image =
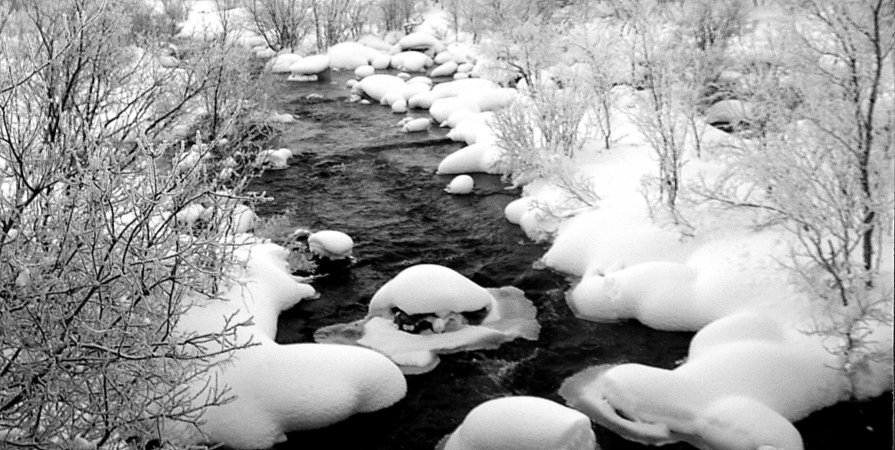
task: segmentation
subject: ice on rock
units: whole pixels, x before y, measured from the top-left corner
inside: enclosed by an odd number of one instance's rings
[[[326,55],[311,55],[301,59],[289,66],[289,70],[296,75],[314,75],[322,73],[330,68],[330,57]]]
[[[569,405],[580,410],[597,422],[631,440],[656,445],[684,440],[698,446],[722,450],[769,448],[802,449],[802,440],[790,421],[797,421],[815,411],[849,398],[850,384],[844,372],[832,368],[838,366],[837,358],[828,352],[820,340],[802,333],[790,324],[783,325],[775,318],[758,313],[744,312],[730,315],[711,323],[695,335],[687,361],[673,370],[668,370],[636,364],[626,364],[590,368],[566,380],[559,391]]]
[[[343,42],[332,46],[328,49],[327,54],[330,60],[331,67],[338,69],[354,70],[361,66],[367,65],[370,61],[371,57],[376,51],[358,42]]]
[[[310,251],[319,256],[334,259],[340,259],[349,257],[352,253],[354,243],[351,237],[343,232],[331,230],[322,230],[311,234],[308,238],[308,243]]]
[[[596,440],[589,418],[579,412],[543,398],[524,396],[515,396],[489,400],[475,407],[465,418],[459,427],[435,448],[445,450],[593,450],[597,448]]]
[[[540,329],[535,317],[537,311],[521,290],[511,287],[485,289],[449,268],[430,263],[407,268],[380,288],[370,301],[368,317],[351,323],[332,325],[316,331],[315,338],[316,342],[360,345],[382,352],[409,374],[422,373],[432,370],[439,362],[438,354],[499,347],[501,343],[520,338],[536,340]]]
[[[468,175],[459,175],[452,180],[444,190],[448,193],[458,195],[463,195],[471,193],[474,187],[474,181],[472,177]]]
[[[242,283],[234,283],[222,293],[223,299],[197,299],[178,324],[180,333],[205,333],[219,331],[230,316],[238,323],[251,320],[250,324],[237,329],[235,342],[252,342],[256,345],[235,351],[228,363],[219,365],[205,378],[197,379],[190,392],[198,395],[207,383],[226,385],[234,398],[231,402],[207,408],[198,427],[178,422],[165,424],[165,435],[178,443],[191,444],[207,442],[220,443],[235,449],[269,448],[286,440],[286,432],[326,427],[358,413],[375,411],[393,405],[406,394],[406,381],[398,368],[384,356],[374,351],[357,347],[315,344],[299,344],[281,345],[274,342],[279,314],[315,292],[311,286],[298,282],[289,272],[285,248],[261,241],[250,240],[236,250],[236,256],[245,262],[244,272],[232,274]]]
[[[495,174],[499,172],[496,166],[500,155],[500,149],[493,144],[483,143],[478,143],[467,146],[456,151],[445,157],[438,166],[436,173],[442,175],[469,173],[484,173]]]
[[[386,95],[393,92],[402,92],[405,85],[404,81],[396,76],[385,74],[374,74],[361,80],[356,86],[359,90],[376,101],[379,101]]]

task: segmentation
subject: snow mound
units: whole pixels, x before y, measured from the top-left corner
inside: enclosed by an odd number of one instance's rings
[[[389,311],[393,307],[397,307],[409,314],[437,312],[457,312],[474,311],[490,306],[492,301],[491,295],[483,288],[452,269],[434,264],[422,264],[406,268],[380,288],[374,295],[369,306],[370,316]]]
[[[499,347],[501,343],[520,338],[536,340],[540,329],[536,319],[536,309],[520,289],[509,287],[486,290],[450,268],[431,264],[424,264],[407,268],[380,288],[374,295],[366,318],[350,323],[333,325],[317,330],[314,340],[321,343],[339,343],[365,346],[383,353],[400,366],[404,373],[423,373],[432,370],[439,362],[438,354]]]
[[[291,72],[290,67],[302,59],[302,56],[294,53],[285,53],[273,57],[266,65],[267,69],[274,73],[287,73]]]
[[[496,164],[500,154],[500,149],[492,144],[486,143],[477,143],[462,148],[445,157],[438,166],[436,173],[442,175],[469,173],[475,173],[479,172],[484,173],[495,174],[499,172],[496,168]]]
[[[334,259],[346,258],[350,256],[353,249],[354,243],[351,237],[343,232],[331,230],[322,230],[312,233],[308,238],[308,243],[310,251],[319,256]]]
[[[789,421],[799,420],[812,412],[848,398],[849,383],[843,371],[833,370],[836,360],[819,341],[781,324],[769,316],[753,313],[737,313],[715,321],[698,332],[692,341],[690,354],[686,362],[672,371],[635,364],[600,366],[586,370],[566,380],[559,392],[571,406],[582,411],[597,422],[631,440],[656,445],[684,440],[698,446],[719,449],[741,449],[768,446],[775,448],[802,449],[801,437]]]
[[[323,72],[330,68],[330,57],[326,55],[312,55],[303,58],[291,65],[288,69],[295,75],[315,75]]]
[[[359,67],[366,65],[370,62],[370,58],[373,54],[374,50],[362,44],[355,42],[343,42],[332,46],[328,49],[327,54],[330,60],[331,67],[338,69],[354,70]]]
[[[457,80],[438,84],[433,87],[433,91],[442,98],[460,96],[461,94],[493,89],[498,88],[496,84],[490,80],[477,78],[469,78],[471,79]]]
[[[354,69],[354,73],[356,78],[361,79],[365,78],[374,74],[376,69],[370,65],[362,65]]]
[[[433,54],[438,53],[444,50],[444,44],[438,39],[429,33],[419,32],[415,32],[407,35],[400,39],[397,43],[401,50],[417,50],[426,51],[431,50]]]
[[[747,102],[739,100],[723,100],[714,104],[705,111],[705,121],[710,124],[719,124],[721,123],[733,125],[750,122],[755,116],[752,105]]]
[[[424,69],[432,64],[432,59],[425,54],[415,51],[406,51],[393,55],[391,58],[391,67],[395,69],[407,72],[422,72]]]
[[[378,53],[370,57],[370,65],[374,67],[377,70],[384,70],[389,68],[391,63],[391,55],[384,53]]]
[[[678,233],[660,228],[640,218],[622,215],[607,208],[580,214],[563,223],[560,227],[554,243],[541,260],[547,266],[566,273],[583,276],[586,272],[603,272],[642,262],[653,261],[682,261],[686,252],[686,246],[681,243]]]
[[[457,62],[449,61],[441,64],[430,72],[430,77],[451,77],[456,71],[458,66]]]
[[[256,165],[271,169],[280,170],[288,168],[288,161],[293,155],[292,151],[287,148],[281,148],[279,149],[269,149],[260,151],[257,155],[255,161]]]
[[[401,92],[405,85],[404,81],[396,76],[385,74],[374,74],[361,80],[356,86],[359,90],[376,101],[380,101],[382,97],[392,92]]]
[[[480,112],[475,101],[469,98],[451,97],[435,99],[428,111],[438,124],[444,122],[453,114],[459,111],[467,111],[471,113],[475,113]],[[435,92],[439,85],[436,85],[431,92]]]
[[[459,175],[452,180],[444,190],[448,193],[458,195],[463,195],[471,193],[474,187],[474,181],[472,177],[468,175]]]
[[[447,450],[541,450],[545,449],[566,450],[592,450],[596,448],[596,442],[589,418],[579,412],[543,398],[524,396],[517,396],[493,399],[476,406],[466,417],[458,428],[436,448]]]
[[[405,133],[426,131],[430,128],[431,124],[431,120],[428,118],[420,118],[416,119],[413,119],[403,124],[401,131]]]
[[[289,273],[286,248],[260,241],[246,241],[247,245],[239,248],[236,256],[245,262],[244,271],[233,275],[244,282],[233,284],[223,292],[223,300],[197,299],[178,324],[180,333],[205,333],[220,330],[230,316],[236,323],[251,320],[251,324],[237,329],[235,342],[252,342],[258,344],[234,352],[231,359],[195,381],[191,393],[200,394],[207,383],[227,385],[235,400],[222,405],[207,408],[199,427],[175,422],[166,424],[165,435],[185,445],[206,442],[220,443],[235,449],[269,448],[286,440],[286,432],[326,427],[358,413],[375,411],[392,405],[406,395],[406,381],[398,368],[381,354],[364,348],[333,345],[309,344],[280,345],[274,342],[279,314],[315,292],[311,286],[299,282]]]

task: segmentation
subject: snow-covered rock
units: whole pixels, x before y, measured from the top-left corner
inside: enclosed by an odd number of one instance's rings
[[[354,70],[355,78],[362,79],[374,74],[376,69],[370,65],[361,65]]]
[[[754,109],[750,103],[740,100],[731,99],[720,101],[714,104],[705,111],[705,122],[711,124],[722,124],[737,125],[743,123],[747,123],[753,120],[755,116]]]
[[[391,104],[391,109],[393,113],[402,114],[407,112],[407,104],[406,100],[402,97],[402,98],[398,99]]]
[[[458,175],[449,183],[445,189],[447,193],[458,195],[463,195],[471,193],[474,187],[474,181],[472,177],[468,175]]]
[[[384,53],[377,53],[370,57],[370,65],[374,67],[377,70],[384,70],[389,68],[391,63],[391,55]]]
[[[301,59],[289,66],[289,71],[296,75],[316,75],[322,73],[330,68],[330,57],[326,55],[311,55]]]
[[[472,100],[468,98],[450,97],[445,98],[439,98],[432,103],[429,109],[429,113],[434,118],[437,123],[445,122],[452,114],[460,110],[465,110],[471,112],[479,112],[477,104]],[[431,92],[434,92],[441,85],[436,85]]]
[[[508,203],[504,210],[506,219],[511,223],[519,225],[523,215],[534,208],[535,199],[531,197],[521,197]]]
[[[683,261],[687,252],[687,246],[682,243],[678,233],[660,228],[639,217],[625,216],[601,207],[601,209],[577,215],[562,224],[551,247],[541,259],[544,264],[559,271],[576,275],[583,275],[587,272],[602,273],[637,263],[651,261]]]
[[[359,321],[322,328],[315,333],[316,342],[362,345],[381,352],[401,367],[405,373],[423,373],[432,370],[439,362],[438,354],[497,347],[502,343],[518,338],[536,340],[540,329],[535,318],[536,310],[521,290],[511,287],[496,289],[482,288],[457,272],[443,266],[424,264],[407,268],[380,288],[371,300],[367,317]]]
[[[330,60],[330,67],[337,69],[354,70],[361,66],[368,65],[371,57],[375,51],[364,45],[356,42],[343,42],[332,46],[328,49],[327,54]]]
[[[594,367],[567,379],[559,392],[571,406],[582,411],[594,420],[629,439],[656,445],[684,440],[699,446],[721,450],[767,448],[802,449],[802,439],[790,422],[803,418],[812,412],[848,398],[849,383],[843,371],[834,370],[836,359],[819,341],[762,314],[740,313],[720,319],[705,327],[694,337],[688,361],[672,370],[633,364]]]
[[[439,98],[458,96],[462,94],[498,88],[492,81],[484,79],[472,78],[471,79],[459,80],[441,83],[433,87],[433,92],[442,97]]]
[[[302,59],[302,56],[294,53],[284,53],[276,56],[269,60],[266,66],[272,73],[287,73],[291,72],[290,67]]]
[[[402,92],[405,85],[405,81],[393,75],[383,74],[375,74],[365,78],[359,82],[356,86],[359,90],[368,96],[377,101],[381,100],[386,94],[393,92]]]
[[[437,38],[430,34],[422,32],[415,32],[407,35],[400,39],[396,44],[403,50],[419,50],[426,51],[431,50],[434,55],[444,50],[444,44]]]
[[[458,66],[456,62],[449,61],[444,63],[433,69],[430,73],[430,77],[448,77],[453,75],[456,71]]]
[[[323,230],[312,233],[308,238],[308,243],[310,251],[319,256],[334,259],[346,258],[350,256],[353,249],[354,243],[351,237],[343,232],[331,230]]]
[[[427,118],[420,118],[416,119],[413,119],[403,124],[401,131],[405,133],[426,131],[430,128],[431,124],[431,120]]]
[[[579,412],[543,398],[524,396],[515,396],[489,400],[475,407],[464,419],[460,426],[438,446],[444,450],[593,450],[597,448],[595,437],[589,418]]]
[[[271,169],[279,170],[288,168],[288,161],[293,155],[291,150],[287,148],[281,148],[279,149],[269,149],[260,151],[256,157],[255,162],[256,165]]]
[[[392,68],[406,72],[420,72],[424,71],[426,67],[430,66],[433,62],[426,54],[415,51],[405,51],[392,56],[391,61],[391,66]]]
[[[371,316],[387,311],[396,306],[409,314],[416,314],[428,312],[451,311],[457,312],[474,311],[490,306],[492,299],[487,291],[459,273],[446,267],[432,264],[421,264],[405,269],[379,289],[372,298],[369,307]]]
[[[495,174],[499,172],[496,166],[501,150],[492,144],[486,143],[477,143],[462,148],[445,157],[438,166],[436,173],[442,175],[468,173],[484,173]]]
[[[237,249],[237,256],[245,261],[244,271],[232,275],[242,280],[222,292],[223,299],[197,299],[178,324],[178,331],[184,333],[205,333],[219,331],[230,317],[237,323],[251,320],[251,324],[237,329],[235,342],[253,342],[257,345],[235,351],[227,363],[216,366],[206,377],[197,378],[190,388],[200,402],[205,400],[202,390],[210,383],[227,387],[234,401],[206,408],[199,426],[177,422],[165,424],[165,436],[181,444],[220,443],[235,449],[268,448],[285,441],[287,432],[320,428],[339,422],[357,413],[370,412],[390,406],[406,395],[406,381],[397,367],[381,354],[364,348],[337,345],[305,344],[280,345],[274,342],[278,314],[314,294],[314,289],[291,276],[286,261],[287,250],[277,245],[256,241],[250,241]]]
[[[410,108],[421,109],[429,109],[435,101],[440,97],[436,94],[431,91],[426,91],[417,94],[413,96],[408,99],[408,105]]]

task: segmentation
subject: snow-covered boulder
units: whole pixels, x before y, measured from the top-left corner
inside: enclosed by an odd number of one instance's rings
[[[240,280],[222,292],[223,299],[196,299],[178,324],[178,333],[206,333],[220,331],[226,321],[249,322],[247,326],[237,328],[234,342],[252,342],[256,345],[235,351],[230,359],[205,376],[197,378],[187,394],[195,394],[197,401],[205,401],[203,390],[211,384],[228,387],[232,401],[205,409],[199,426],[178,422],[165,424],[165,436],[180,444],[219,443],[235,449],[269,448],[286,440],[286,432],[321,428],[339,422],[355,414],[375,411],[392,405],[406,395],[406,381],[396,366],[379,353],[363,348],[336,345],[304,344],[279,345],[274,341],[279,313],[316,294],[311,286],[299,282],[289,272],[285,248],[251,238],[236,250],[236,257],[245,263],[244,268],[231,275]]]
[[[313,233],[308,236],[308,245],[311,252],[318,256],[333,259],[340,259],[350,257],[353,249],[354,243],[351,237],[343,232],[332,230],[322,230]]]
[[[316,75],[322,73],[330,68],[330,57],[326,55],[311,55],[301,59],[289,66],[289,71],[296,75]]]
[[[405,51],[392,56],[391,61],[391,66],[392,68],[406,72],[420,72],[424,71],[426,67],[430,66],[432,62],[431,58],[424,54],[416,51]]]
[[[421,109],[429,109],[435,101],[439,98],[437,94],[427,90],[427,91],[419,93],[413,96],[408,99],[408,105],[410,108]]]
[[[359,82],[356,86],[360,91],[378,102],[387,94],[393,92],[403,92],[405,81],[393,75],[383,74],[375,74],[365,78]]]
[[[392,112],[398,114],[402,114],[407,112],[407,104],[406,100],[402,97],[403,98],[398,99],[391,104],[391,108]]]
[[[254,163],[259,166],[271,169],[280,170],[288,168],[288,161],[293,155],[291,150],[287,148],[282,148],[278,149],[269,149],[260,151],[257,155]]]
[[[519,225],[523,215],[534,208],[534,205],[536,201],[533,197],[521,197],[508,203],[504,210],[506,219],[511,223]]]
[[[390,358],[406,373],[423,373],[432,370],[440,362],[437,354],[496,347],[505,342],[520,338],[536,340],[540,329],[535,317],[537,311],[521,290],[511,287],[487,290],[447,267],[429,264],[423,264],[407,268],[380,288],[371,300],[367,317],[352,323],[334,325],[320,329],[314,334],[317,342],[361,345],[381,352]]]
[[[302,56],[294,53],[284,53],[274,57],[266,63],[266,68],[274,73],[289,73],[291,66],[302,59]]]
[[[622,215],[615,211],[602,208],[597,210],[580,214],[564,222],[558,230],[556,238],[551,247],[541,259],[545,265],[559,271],[580,276],[586,273],[605,273],[612,270],[642,262],[653,261],[683,261],[688,248],[682,243],[678,233],[658,227],[639,217]]]
[[[397,43],[401,50],[407,50],[430,51],[434,54],[444,51],[444,44],[437,38],[430,34],[422,32],[415,32],[407,35],[400,39]]]
[[[432,103],[429,109],[430,115],[434,118],[437,123],[445,122],[452,114],[460,110],[465,110],[471,112],[479,112],[477,104],[469,98],[448,97],[446,98],[439,98]],[[436,85],[431,92],[434,92],[441,85]]]
[[[374,51],[365,45],[355,42],[344,42],[331,46],[326,53],[330,60],[330,67],[337,69],[353,70],[357,68],[368,64]]]
[[[495,174],[499,172],[496,167],[500,154],[500,149],[492,144],[486,143],[477,143],[462,148],[445,157],[438,166],[436,173],[441,175],[471,173],[484,173]]]
[[[358,79],[362,79],[374,74],[376,69],[370,65],[361,65],[354,70],[355,77]]]
[[[465,142],[468,146],[477,143],[482,143],[493,142],[492,131],[489,121],[494,117],[492,112],[472,114],[462,120],[446,135],[449,139],[459,142]],[[456,99],[461,106],[465,104],[460,97],[444,99],[446,100]],[[452,114],[456,114],[461,109],[456,109]],[[468,111],[476,111],[474,109]]]
[[[415,119],[412,119],[402,125],[401,131],[405,133],[426,131],[430,128],[431,124],[431,120],[427,118],[419,118]]]
[[[442,97],[451,97],[458,96],[462,94],[498,88],[496,84],[489,80],[476,78],[474,79],[469,79],[452,81],[439,84],[433,87],[433,92]]]
[[[826,350],[822,342],[768,316],[754,313],[739,313],[720,319],[705,327],[694,337],[688,361],[672,370],[633,364],[594,367],[567,379],[559,391],[569,405],[580,410],[597,422],[631,440],[657,445],[683,440],[701,447],[723,450],[769,448],[802,449],[800,434],[790,422],[803,418],[812,412],[847,399],[850,385],[844,371],[832,369],[837,366],[836,357]]]
[[[369,48],[376,50],[380,52],[388,52],[393,45],[376,36],[367,34],[369,35],[362,36],[357,42]]]
[[[457,195],[462,195],[469,194],[473,191],[474,185],[474,181],[472,177],[468,175],[458,175],[449,183],[445,189],[445,192]]]
[[[384,70],[389,68],[391,64],[391,55],[384,53],[377,53],[372,55],[370,59],[370,65],[374,67],[377,70]]]
[[[591,428],[590,419],[582,413],[543,398],[524,396],[515,396],[489,400],[475,407],[464,419],[459,427],[435,448],[446,450],[592,450],[597,448],[595,434]]]
[[[258,219],[258,217],[254,211],[248,206],[244,204],[238,204],[233,210],[231,214],[231,220],[230,224],[232,233],[245,233],[253,230]]]
[[[430,72],[430,76],[434,78],[437,77],[449,77],[453,75],[456,71],[458,66],[456,62],[449,61],[442,64],[435,68]]]
[[[709,107],[705,112],[705,122],[711,124],[723,124],[733,126],[751,122],[755,117],[754,109],[750,103],[740,100],[730,99],[732,100],[723,100],[716,103]]]

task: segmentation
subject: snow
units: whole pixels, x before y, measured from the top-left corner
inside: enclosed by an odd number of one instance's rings
[[[377,70],[381,70],[388,69],[391,64],[391,55],[384,53],[377,53],[372,56],[370,60],[370,65],[374,67]]]
[[[438,53],[444,50],[444,44],[438,39],[429,33],[419,32],[415,32],[407,35],[400,39],[396,44],[403,50],[431,50],[435,53]]]
[[[376,53],[375,50],[356,42],[344,42],[333,45],[328,49],[327,54],[330,60],[331,67],[338,69],[354,70],[359,67],[366,65],[370,62],[370,58]]]
[[[408,99],[408,105],[410,108],[423,109],[429,109],[436,100],[441,97],[431,91],[426,91],[413,96]]]
[[[406,72],[420,72],[424,71],[426,67],[430,66],[432,62],[431,58],[424,54],[416,51],[406,51],[393,55],[391,58],[391,66],[392,68]]]
[[[480,324],[465,323],[453,313],[441,311],[434,323],[452,322],[452,329],[423,334],[412,334],[398,328],[389,307],[382,308],[381,304],[375,308],[372,301],[370,312],[365,319],[345,324],[337,324],[317,330],[314,336],[316,342],[361,345],[381,352],[397,364],[405,374],[417,374],[429,372],[437,366],[440,360],[438,355],[466,351],[497,348],[503,343],[519,338],[537,340],[540,328],[535,317],[537,311],[521,290],[513,287],[505,287],[497,289],[483,289],[491,299],[487,305],[489,312]],[[459,303],[468,304],[468,299],[457,297],[453,291],[444,291],[443,279],[437,279],[433,286],[427,286],[425,278],[416,279],[418,285],[404,293],[419,294],[427,298],[434,296],[451,297]],[[445,307],[448,302],[436,301],[439,307]],[[461,286],[461,292],[467,291],[468,286]],[[380,291],[387,287],[391,280]]]
[[[245,269],[232,275],[243,282],[232,284],[222,292],[223,300],[197,299],[178,324],[180,333],[205,333],[222,329],[227,318],[232,316],[237,322],[251,319],[251,324],[237,329],[236,342],[252,342],[256,345],[235,351],[227,364],[220,365],[190,386],[191,392],[200,393],[206,383],[227,385],[235,399],[229,403],[207,408],[198,428],[180,423],[166,423],[165,436],[184,444],[207,442],[220,443],[235,449],[269,448],[286,440],[285,432],[326,427],[358,413],[375,411],[392,405],[406,394],[406,382],[398,367],[379,353],[358,347],[317,344],[279,345],[275,341],[278,314],[314,294],[314,289],[291,276],[285,258],[288,250],[274,244],[250,239],[237,250],[237,256],[245,262]]]
[[[430,72],[430,77],[448,77],[453,75],[456,71],[458,66],[456,62],[450,61],[441,64]]]
[[[370,65],[362,65],[354,69],[355,76],[359,79],[362,79],[369,76],[374,74],[376,69]]]
[[[437,123],[441,123],[445,121],[454,113],[461,110],[472,112],[479,112],[477,105],[474,100],[469,98],[453,97],[439,98],[432,103],[429,109],[430,115],[434,118]],[[437,95],[436,89],[442,85],[436,85],[431,91]]]
[[[374,74],[361,80],[356,86],[359,90],[368,96],[377,101],[387,94],[393,92],[401,92],[405,85],[404,81],[396,76],[385,74]]]
[[[431,120],[427,118],[416,118],[418,119],[413,119],[404,124],[403,125],[401,131],[405,133],[427,131],[431,125]]]
[[[440,163],[435,173],[443,175],[467,173],[497,173],[496,162],[500,152],[499,148],[490,143],[477,143],[462,148],[445,157]]]
[[[442,97],[454,97],[466,93],[493,89],[497,88],[496,84],[489,80],[477,78],[471,78],[469,79],[452,81],[439,84],[433,87],[433,92]]]
[[[592,450],[597,448],[595,437],[588,418],[579,412],[543,398],[526,396],[514,396],[489,400],[477,406],[466,416],[461,424],[449,437],[444,444],[443,450],[540,450],[544,449],[567,450]]]
[[[330,57],[326,55],[311,55],[303,58],[289,66],[289,70],[296,75],[313,75],[321,73],[330,68]]]
[[[393,113],[402,114],[407,112],[407,101],[403,98],[399,98],[391,104],[391,108]]]
[[[460,195],[468,194],[472,192],[474,187],[474,181],[472,177],[468,175],[457,175],[448,185],[445,189],[446,192],[451,194]]]
[[[406,268],[380,288],[373,296],[369,306],[371,316],[388,311],[393,307],[397,307],[409,314],[476,311],[491,305],[492,299],[487,291],[459,273],[446,267],[433,264],[421,264]]]
[[[607,207],[580,214],[566,221],[559,227],[556,238],[551,247],[541,259],[544,264],[559,271],[576,275],[583,275],[587,273],[598,273],[638,263],[652,261],[676,261],[683,262],[687,252],[686,246],[675,232],[661,228],[640,217],[623,215]]]
[[[318,256],[325,257],[332,259],[339,259],[351,256],[354,244],[352,238],[348,235],[342,232],[333,230],[323,230],[312,233],[308,238],[308,242],[310,251]]]
[[[723,100],[714,104],[705,111],[705,121],[710,124],[725,123],[734,125],[743,122],[747,122],[755,116],[753,108],[749,103],[739,100]]]
[[[278,149],[268,149],[260,151],[256,157],[255,162],[256,165],[265,167],[271,169],[280,170],[288,168],[288,161],[293,155],[291,150],[287,148],[282,148]]]

